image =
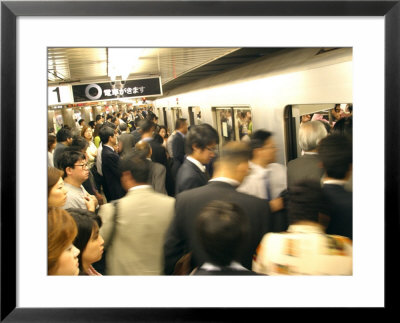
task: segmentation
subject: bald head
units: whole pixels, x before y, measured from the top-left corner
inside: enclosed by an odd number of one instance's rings
[[[139,141],[135,146],[135,151],[136,151],[142,154],[145,158],[149,158],[151,157],[152,153],[151,147],[149,143],[145,141]]]

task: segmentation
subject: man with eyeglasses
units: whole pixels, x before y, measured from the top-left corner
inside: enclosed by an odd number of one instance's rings
[[[206,185],[209,179],[209,175],[207,172],[205,165],[209,164],[212,158],[216,156],[216,148],[219,141],[219,137],[217,132],[213,127],[205,123],[203,124],[191,127],[186,139],[186,152],[187,156],[178,171],[176,178],[176,189],[175,193],[177,194],[186,190]]]
[[[67,191],[67,200],[63,208],[65,209],[76,208],[86,209],[94,213],[99,204],[95,196],[88,193],[82,185],[89,177],[89,171],[85,154],[79,151],[65,151],[62,155],[60,161],[60,167],[64,172],[64,185]]]

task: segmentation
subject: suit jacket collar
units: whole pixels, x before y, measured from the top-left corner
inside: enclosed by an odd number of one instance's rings
[[[103,145],[103,149],[109,150],[110,151],[114,153],[116,153],[115,150],[113,150],[110,146],[106,145]]]
[[[207,185],[209,185],[213,187],[218,187],[222,189],[230,189],[234,191],[236,191],[236,187],[235,187],[228,183],[220,181],[216,180],[218,181],[209,181]]]

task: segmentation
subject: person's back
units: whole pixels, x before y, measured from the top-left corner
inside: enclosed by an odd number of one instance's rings
[[[146,183],[149,171],[149,162],[138,157],[132,157],[121,161],[122,183],[128,192],[125,196],[114,203],[110,203],[102,206],[99,213],[103,221],[101,232],[106,244],[107,255],[106,259],[107,265],[107,274],[112,275],[160,275],[162,271],[162,249],[164,236],[173,216],[175,199],[156,192]]]
[[[164,247],[165,265],[164,273],[168,274],[172,274],[177,261],[186,253],[192,250],[192,267],[198,266],[202,264],[206,258],[204,250],[196,238],[194,222],[201,209],[211,201],[218,200],[237,203],[245,212],[250,224],[250,237],[244,244],[243,250],[240,256],[240,262],[246,269],[251,269],[252,256],[263,235],[270,230],[270,210],[268,204],[263,200],[253,196],[238,192],[235,189],[243,179],[248,170],[248,162],[251,152],[245,143],[231,142],[225,146],[220,158],[216,163],[216,167],[214,177],[207,185],[185,191],[177,195],[176,200],[176,214],[167,234]]]
[[[287,177],[288,187],[290,188],[296,183],[302,180],[307,179],[319,181],[323,175],[324,171],[320,164],[320,160],[317,151],[317,147],[320,141],[328,135],[325,126],[319,121],[309,121],[301,124],[299,131],[299,146],[304,151],[304,155],[293,160],[289,161],[287,168]]]
[[[240,263],[240,253],[245,241],[248,239],[249,231],[249,226],[248,219],[244,211],[237,204],[220,201],[212,201],[202,209],[195,221],[196,233],[200,242],[204,249],[206,254],[206,262],[200,268],[196,268],[192,274],[197,275],[257,275],[257,274],[243,267]]]
[[[319,222],[319,214],[325,211],[325,203],[324,196],[319,182],[304,180],[291,187],[288,206],[290,225],[287,232],[277,233],[269,233],[264,236],[257,250],[252,269],[257,272],[272,275],[352,275],[352,243],[349,238],[342,236],[325,234],[324,228]]]
[[[319,146],[318,151],[326,174],[323,180],[323,191],[325,195],[327,206],[327,214],[330,219],[326,231],[327,233],[343,235],[352,239],[352,223],[353,219],[352,210],[352,192],[344,189],[352,171],[352,142],[347,136],[334,134],[322,140]]]

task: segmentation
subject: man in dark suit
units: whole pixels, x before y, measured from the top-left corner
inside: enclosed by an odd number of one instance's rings
[[[205,165],[207,165],[215,155],[217,145],[219,141],[219,137],[217,132],[211,125],[203,123],[203,124],[191,127],[186,139],[186,150],[187,156],[178,171],[176,178],[176,194],[186,190],[202,186],[207,184],[209,177]]]
[[[326,201],[327,210],[326,211],[329,218],[329,222],[325,232],[328,234],[334,234],[344,236],[352,239],[352,192],[345,190],[344,186],[350,176],[352,168],[352,143],[350,139],[343,135],[331,135],[321,140],[318,150],[326,175],[323,180],[323,190]]]
[[[119,161],[120,158],[117,152],[115,152],[115,148],[117,144],[117,136],[114,129],[107,126],[104,126],[100,129],[99,134],[103,146],[102,153],[102,170],[104,182],[104,192],[108,203],[109,202],[118,199],[124,196],[126,192],[122,187],[120,180]]]
[[[187,253],[192,252],[191,259],[191,269],[203,264],[207,258],[205,251],[197,236],[195,229],[195,220],[200,211],[210,202],[214,200],[233,202],[243,209],[249,222],[250,231],[249,238],[243,243],[243,247],[238,258],[238,262],[247,269],[251,270],[252,262],[252,257],[263,235],[270,231],[270,209],[266,201],[253,196],[238,192],[234,189],[243,181],[249,170],[248,162],[251,156],[251,150],[245,142],[231,142],[225,145],[215,165],[214,178],[206,185],[180,193],[176,198],[176,214],[167,233],[164,246],[164,274],[173,274],[175,266],[179,259]]]
[[[179,169],[184,162],[185,152],[185,137],[188,131],[188,124],[186,118],[180,118],[176,120],[175,129],[175,134],[173,138],[171,146],[173,162],[171,171],[174,179],[176,179],[177,174]]]
[[[287,175],[288,187],[289,189],[298,182],[307,179],[309,180],[320,181],[324,171],[320,164],[320,160],[317,151],[317,146],[320,141],[328,135],[328,134],[324,125],[321,121],[315,120],[317,121],[309,121],[302,124],[299,130],[299,146],[304,151],[304,155],[293,160],[289,161],[287,168]]]

